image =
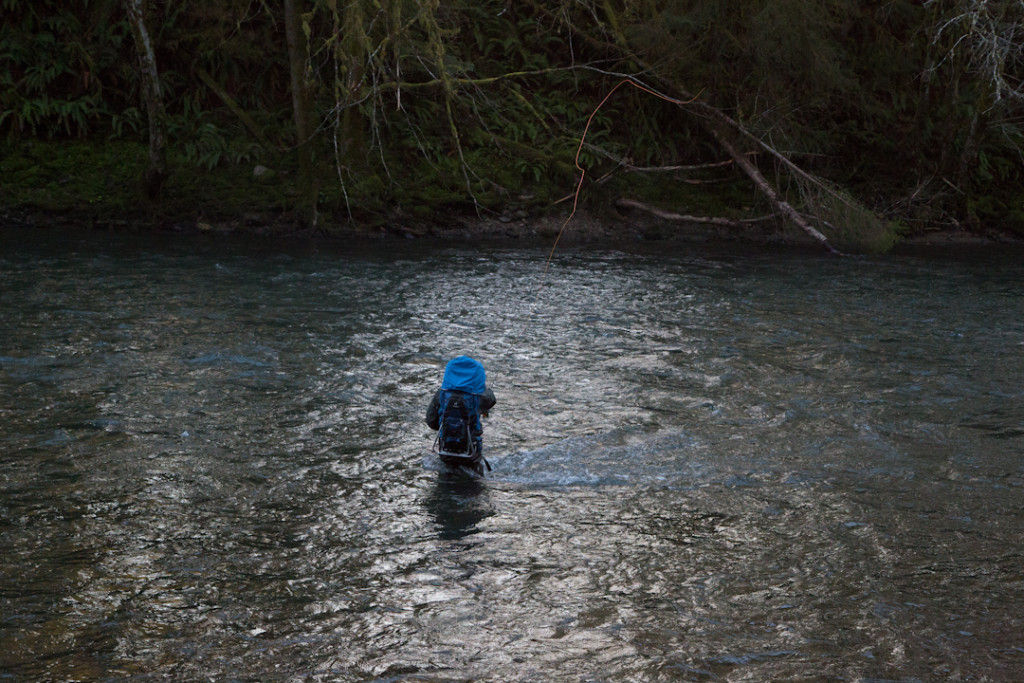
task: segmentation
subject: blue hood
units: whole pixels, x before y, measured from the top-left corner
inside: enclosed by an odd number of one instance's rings
[[[486,377],[484,368],[481,363],[467,356],[459,356],[449,361],[446,367],[441,390],[456,390],[478,395],[484,393],[486,389]]]

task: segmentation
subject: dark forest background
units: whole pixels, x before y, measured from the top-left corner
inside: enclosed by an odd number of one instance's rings
[[[600,216],[637,211],[680,222],[721,224],[752,230],[784,224],[846,250],[885,250],[901,237],[944,228],[1024,234],[1024,0],[547,0],[78,0],[0,0],[0,204],[5,212],[61,212],[94,220],[203,220],[273,214],[304,230],[345,233],[356,226],[444,222],[453,216],[514,218],[570,209],[580,180],[579,201]]]

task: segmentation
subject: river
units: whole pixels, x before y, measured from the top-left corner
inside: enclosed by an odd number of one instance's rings
[[[465,248],[415,241],[363,246],[242,244],[237,240],[4,230],[0,248],[0,680],[25,681],[852,681],[1021,680],[1024,674],[1024,258],[1008,252],[839,258],[813,252],[687,246],[559,249],[547,267],[545,245]],[[453,478],[436,465],[423,415],[448,358],[463,353],[482,360],[499,403],[485,422],[485,453],[493,469],[482,482]]]

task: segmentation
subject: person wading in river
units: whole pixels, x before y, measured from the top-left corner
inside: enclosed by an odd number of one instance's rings
[[[448,361],[440,389],[434,395],[427,409],[426,422],[431,429],[438,430],[438,436],[434,448],[443,462],[450,467],[465,467],[482,476],[484,464],[489,471],[490,466],[482,454],[482,430],[481,416],[486,416],[496,403],[495,395],[486,385],[486,375],[483,365],[478,361],[467,356],[459,356]]]

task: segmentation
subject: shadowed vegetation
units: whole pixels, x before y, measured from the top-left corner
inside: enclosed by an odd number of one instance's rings
[[[745,231],[790,226],[848,251],[884,251],[902,235],[937,229],[1024,231],[1024,107],[1023,2],[970,0],[862,2],[791,0],[601,0],[442,2],[438,0],[292,0],[281,5],[237,0],[142,3],[138,21],[148,32],[155,69],[150,77],[131,9],[138,0],[68,3],[0,0],[0,133],[4,144],[0,201],[8,211],[73,211],[85,216],[176,222],[268,212],[293,220],[296,229],[343,233],[354,226],[416,221],[439,223],[453,215],[504,216],[564,209],[580,175],[573,162],[589,116],[594,115],[578,160],[587,177],[579,198],[598,212],[646,209],[662,215],[723,219]],[[166,171],[153,193],[153,135],[159,123],[166,133]],[[644,88],[623,88],[597,106],[624,79]]]

